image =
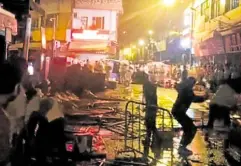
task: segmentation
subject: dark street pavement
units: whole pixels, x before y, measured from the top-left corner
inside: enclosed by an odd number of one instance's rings
[[[161,153],[161,156],[157,165],[160,166],[169,166],[186,165],[190,164],[196,166],[213,165],[210,163],[214,163],[217,165],[226,165],[224,159],[223,155],[220,150],[207,148],[207,145],[204,139],[202,130],[198,130],[198,131],[192,143],[188,148],[192,150],[194,154],[193,156],[189,157],[188,161],[189,163],[184,162],[182,158],[177,154],[178,143],[181,137],[181,132],[175,132],[175,136],[173,140],[173,147],[162,147],[159,153]],[[123,87],[118,88],[117,92],[113,92],[115,93],[114,97],[124,98],[129,100],[140,101],[142,100],[142,85],[133,85],[128,90]],[[171,110],[174,101],[175,101],[177,94],[175,90],[171,89],[158,88],[158,102],[159,106],[166,109]],[[192,104],[187,114],[194,119],[198,119],[194,122],[198,125],[200,124],[200,118],[203,114],[207,114],[207,110],[208,104],[206,103],[199,104]],[[174,119],[174,127],[180,127]],[[170,144],[172,141],[171,139],[162,144]],[[108,96],[112,96],[113,91],[108,93],[110,94],[105,94]],[[154,154],[150,151],[150,156],[154,157]],[[204,121],[208,120],[204,117]],[[125,105],[123,104],[122,108]],[[211,155],[208,153],[212,153]]]

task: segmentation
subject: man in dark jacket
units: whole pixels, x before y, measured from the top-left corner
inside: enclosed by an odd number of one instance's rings
[[[189,77],[175,88],[178,92],[178,96],[174,104],[172,109],[172,113],[175,119],[180,123],[183,128],[183,132],[184,132],[182,139],[180,143],[181,145],[178,150],[180,154],[185,155],[192,155],[192,151],[191,151],[186,148],[192,141],[196,133],[197,129],[196,127],[193,123],[192,119],[186,115],[186,112],[189,108],[192,102],[202,102],[206,100],[208,95],[206,93],[205,97],[197,96],[196,97],[193,91],[193,88],[196,82],[195,78],[191,77]]]
[[[143,86],[143,91],[146,104],[145,122],[146,128],[146,137],[144,145],[145,146],[144,155],[146,156],[148,155],[150,143],[151,137],[151,135],[153,139],[158,135],[156,135],[157,130],[156,127],[156,120],[157,108],[156,108],[158,104],[157,101],[157,86],[155,85],[155,81],[153,77],[151,76],[145,75],[145,80]],[[152,141],[153,142],[155,140],[152,140]]]

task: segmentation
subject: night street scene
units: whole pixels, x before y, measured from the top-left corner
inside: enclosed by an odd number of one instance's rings
[[[241,0],[0,0],[0,162],[0,166],[241,166]]]

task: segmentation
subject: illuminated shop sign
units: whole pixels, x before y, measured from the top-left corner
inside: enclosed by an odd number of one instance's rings
[[[109,40],[110,35],[108,35],[110,34],[105,32],[101,33],[100,31],[96,30],[83,30],[83,32],[72,32],[72,38],[76,40]]]

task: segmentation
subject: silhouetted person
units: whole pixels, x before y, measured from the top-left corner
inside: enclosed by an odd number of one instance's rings
[[[152,145],[157,135],[156,121],[157,107],[158,103],[157,102],[157,87],[155,84],[154,78],[152,76],[148,76],[146,73],[145,78],[145,80],[143,86],[143,91],[146,104],[145,122],[146,128],[146,136],[144,144],[144,155],[146,158],[149,152],[149,148],[151,140],[151,136],[152,138]]]
[[[192,151],[191,151],[186,148],[192,141],[196,133],[197,129],[192,120],[186,113],[190,106],[192,102],[201,102],[205,101],[206,98],[207,100],[207,96],[203,97],[199,96],[195,96],[194,91],[193,93],[193,88],[196,82],[195,78],[191,77],[189,77],[184,81],[176,87],[178,94],[177,98],[174,104],[172,109],[172,113],[174,117],[181,125],[183,129],[183,135],[182,139],[180,143],[181,144],[178,150],[181,155],[192,155]]]

